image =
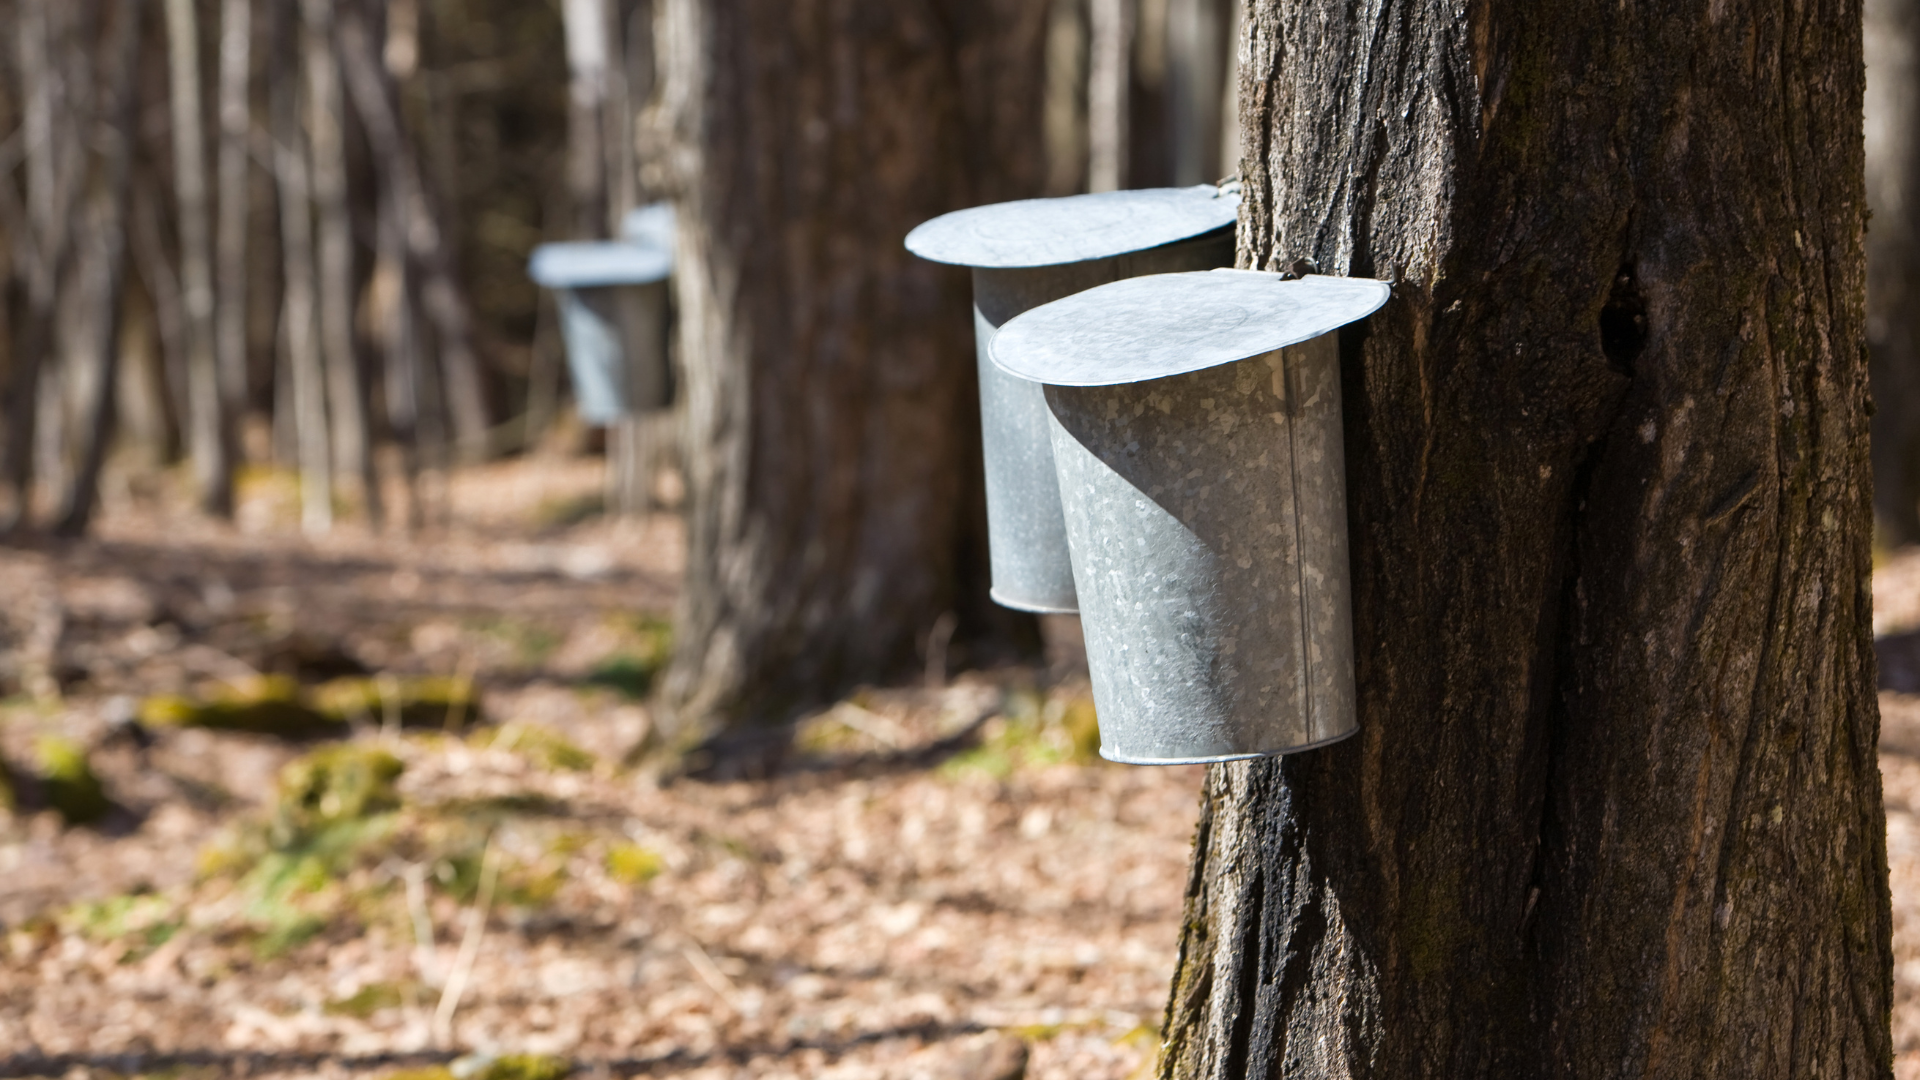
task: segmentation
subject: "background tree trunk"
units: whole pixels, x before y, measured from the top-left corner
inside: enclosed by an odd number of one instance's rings
[[[1228,57],[1228,22],[1231,5],[1225,0],[1167,0],[1167,110],[1173,120],[1168,135],[1171,182],[1179,187],[1215,181],[1227,171],[1220,159],[1224,81]]]
[[[248,231],[250,220],[249,152],[253,126],[249,92],[252,51],[252,0],[222,0],[220,33],[219,136],[217,167],[218,213],[215,242],[216,320],[216,349],[224,411],[237,424],[248,408]]]
[[[181,267],[180,282],[184,305],[190,403],[189,448],[202,509],[226,517],[233,512],[233,436],[230,417],[224,412],[215,348],[212,242],[203,122],[197,12],[193,0],[164,0],[169,48],[170,96]]]
[[[269,107],[272,121],[282,238],[284,291],[280,329],[290,378],[279,390],[290,401],[301,477],[302,527],[309,534],[325,533],[332,527],[332,455],[327,414],[326,371],[317,321],[313,227],[306,137],[300,122],[299,80],[284,75],[271,81]],[[297,70],[300,49],[299,0],[278,0],[276,55]]]
[[[78,154],[66,125],[55,123],[66,107],[62,61],[68,51],[66,31],[76,12],[49,0],[19,0],[15,14],[18,30],[14,43],[23,87],[22,130],[26,180],[25,203],[10,213],[12,241],[26,267],[24,313],[13,344],[12,368],[6,391],[6,430],[0,445],[0,476],[12,491],[13,503],[0,518],[0,531],[24,525],[30,513],[41,374],[53,347],[58,291],[71,247],[71,205]],[[14,195],[9,187],[5,196],[10,203]]]
[[[450,414],[456,441],[470,458],[485,450],[488,418],[481,389],[478,359],[472,347],[469,315],[464,294],[454,279],[437,210],[429,198],[413,148],[406,135],[396,82],[408,73],[415,54],[413,45],[387,46],[384,66],[375,60],[372,35],[359,14],[349,12],[342,25],[340,57],[348,91],[368,139],[381,192],[382,246],[398,259],[395,307],[386,325],[389,365],[405,364],[403,376],[389,380],[406,384],[404,403],[416,435],[417,461],[445,470],[447,441],[441,417]],[[435,332],[439,363],[437,371],[426,362],[414,311],[423,310]],[[391,12],[412,12],[411,4],[395,4]],[[418,485],[412,514],[420,516]]]
[[[604,149],[607,134],[602,114],[607,103],[609,74],[609,28],[608,0],[562,0],[567,56],[570,71],[568,129],[568,183],[573,202],[573,235],[590,240],[608,235],[608,156]]]
[[[1046,44],[1046,77],[1043,121],[1045,136],[1047,171],[1044,193],[1049,196],[1071,195],[1085,190],[1090,160],[1088,144],[1088,40],[1086,3],[1082,0],[1050,0]]]
[[[1746,0],[1645,7],[1555,1],[1463,7],[1435,0],[1371,9],[1323,0],[1255,0],[1240,91],[1246,183],[1241,265],[1275,269],[1307,256],[1329,271],[1396,281],[1394,302],[1342,339],[1361,733],[1333,749],[1210,769],[1162,1067],[1168,1077],[1890,1076],[1890,916],[1871,644],[1859,5],[1821,0],[1789,8]]]
[[[867,0],[794,5],[781,0],[668,0],[661,51],[682,173],[678,296],[687,392],[690,556],[675,655],[663,689],[678,738],[714,722],[775,723],[856,683],[912,668],[920,644],[945,611],[958,614],[961,640],[1035,643],[1032,620],[993,610],[986,598],[983,497],[967,274],[908,256],[901,239],[919,221],[961,206],[1038,194],[1045,175],[1040,125],[1046,4],[967,0],[910,6]]]
[[[1173,183],[1175,133],[1184,119],[1173,116],[1169,94],[1170,54],[1169,26],[1170,0],[1131,0],[1131,38],[1125,104],[1128,114],[1122,188],[1166,187]]]
[[[161,379],[165,392],[165,408],[172,421],[173,437],[168,449],[176,458],[184,445],[190,409],[186,375],[186,350],[183,310],[175,261],[166,245],[161,223],[165,211],[160,204],[163,194],[151,186],[135,183],[130,193],[130,234],[128,239],[133,266],[152,305],[155,335],[158,345]]]
[[[1889,543],[1920,543],[1920,3],[1915,0],[1866,0],[1866,192],[1873,216],[1866,243],[1868,275],[1867,330],[1875,412],[1872,423],[1876,519]]]
[[[1121,189],[1128,186],[1130,98],[1134,0],[1088,0],[1088,190],[1097,192]]]
[[[110,83],[97,126],[101,161],[87,228],[90,251],[87,258],[88,273],[96,279],[88,291],[91,302],[85,330],[88,398],[80,413],[79,461],[56,518],[57,534],[74,538],[85,533],[97,502],[100,473],[114,437],[126,261],[126,235],[136,99],[133,90],[139,62],[143,0],[115,0],[103,59]]]
[[[334,38],[334,0],[301,0],[303,56],[302,66],[307,94],[305,114],[311,185],[317,224],[317,309],[325,368],[335,476],[345,478],[342,486],[363,503],[369,518],[377,527],[384,518],[374,466],[368,403],[355,345],[353,318],[355,279],[353,260],[353,227],[348,200],[344,100]]]

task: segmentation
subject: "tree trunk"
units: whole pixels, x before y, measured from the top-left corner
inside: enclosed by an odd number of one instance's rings
[[[1395,300],[1342,341],[1360,734],[1340,746],[1210,769],[1161,1066],[1168,1077],[1889,1077],[1890,913],[1871,642],[1859,4],[1817,0],[1792,8],[1746,0],[1646,7],[1552,2],[1469,6],[1422,0],[1378,10],[1325,0],[1255,0],[1242,76],[1242,266],[1280,268],[1307,257],[1329,272],[1394,280]]]
[[[1224,172],[1220,160],[1223,94],[1228,45],[1227,27],[1230,4],[1225,0],[1169,0],[1167,19],[1168,57],[1167,87],[1172,184],[1186,186],[1218,180]]]
[[[215,245],[216,319],[216,351],[224,413],[236,424],[248,408],[248,299],[249,153],[252,118],[249,99],[252,33],[252,0],[221,0],[217,216]]]
[[[1046,44],[1046,76],[1043,120],[1047,166],[1044,194],[1057,197],[1084,192],[1089,163],[1088,132],[1088,32],[1085,0],[1050,0]]]
[[[151,302],[155,333],[158,340],[165,407],[173,428],[169,453],[177,457],[184,446],[190,409],[183,310],[175,262],[166,245],[160,222],[164,212],[158,201],[162,195],[149,185],[133,184],[130,196],[130,232],[128,240],[134,267]]]
[[[377,527],[384,518],[371,444],[369,409],[355,345],[353,310],[355,288],[352,223],[348,201],[344,123],[345,106],[334,40],[334,0],[301,0],[303,57],[306,91],[306,129],[312,190],[317,222],[317,292],[320,338],[325,363],[335,476],[346,479],[344,486],[363,503],[370,522]]]
[[[422,422],[420,382],[421,362],[416,315],[415,277],[409,264],[407,242],[408,191],[397,168],[376,163],[376,258],[368,289],[370,321],[381,352],[386,427],[389,436],[398,443],[408,498],[404,522],[409,531],[418,529],[424,521],[420,481],[423,434],[433,426]],[[373,26],[393,22],[395,9],[379,1],[364,7],[346,6],[341,10],[337,35],[341,65],[351,96],[388,101],[393,98],[393,68],[408,70],[418,54],[414,43],[404,40],[397,47],[389,38],[386,49],[377,49]],[[368,134],[378,158],[395,153],[398,132],[387,130],[383,106],[378,134]],[[401,17],[403,38],[412,38],[412,27]],[[353,87],[358,80],[371,80],[373,85],[357,92]]]
[[[203,126],[197,15],[194,0],[164,0],[169,48],[170,97],[181,266],[180,277],[188,358],[190,455],[202,509],[211,514],[230,517],[233,507],[233,435],[223,403],[215,349],[212,243]]]
[[[485,451],[488,419],[481,387],[478,359],[472,347],[469,314],[464,294],[455,280],[436,209],[430,201],[413,145],[406,137],[394,78],[403,77],[417,53],[413,44],[386,48],[387,70],[376,62],[372,34],[359,14],[349,9],[341,24],[340,57],[348,91],[373,153],[391,235],[405,244],[400,316],[406,318],[405,334],[414,362],[409,370],[412,408],[421,455],[436,467],[444,467],[442,414],[451,416],[456,441],[469,459]],[[416,327],[411,318],[416,302],[434,328],[440,363],[437,373],[421,359]],[[412,10],[410,5],[395,5],[392,11]]]
[[[647,201],[640,178],[640,148],[636,139],[635,125],[654,88],[655,68],[653,33],[654,0],[612,0],[608,6],[613,23],[611,33],[620,57],[610,66],[610,105],[606,112],[609,162],[609,227],[617,234],[626,214]]]
[[[676,737],[691,738],[715,723],[778,723],[858,682],[905,671],[942,613],[956,612],[962,638],[1036,645],[1032,619],[992,609],[986,594],[983,487],[966,273],[911,258],[901,240],[912,225],[955,207],[1037,194],[1045,177],[1041,130],[1045,5],[1012,0],[957,0],[912,6],[869,0],[794,5],[781,0],[669,0],[660,50],[681,163],[680,256],[676,278],[686,380],[690,555],[673,663],[663,686]]]
[[[53,347],[58,290],[71,247],[70,214],[74,152],[69,131],[54,121],[63,112],[61,58],[66,54],[62,16],[72,16],[47,0],[22,0],[17,6],[16,58],[22,82],[26,195],[13,241],[26,263],[25,311],[14,342],[13,363],[6,391],[6,430],[0,446],[0,476],[11,490],[13,504],[0,519],[0,532],[24,525],[29,518],[42,370]]]
[[[1145,188],[1170,186],[1173,175],[1173,129],[1178,120],[1170,114],[1169,82],[1169,0],[1132,0],[1132,46],[1125,106],[1128,112],[1125,163],[1120,188]]]
[[[1220,110],[1219,151],[1220,171],[1223,176],[1238,175],[1240,151],[1239,122],[1240,45],[1244,38],[1241,30],[1245,22],[1245,8],[1243,0],[1231,0],[1227,8],[1225,28],[1227,49],[1223,61],[1222,80],[1224,84]]]
[[[356,14],[343,20],[352,35],[340,38],[340,59],[349,97],[366,134],[380,179],[403,203],[406,226],[404,232],[412,272],[418,279],[420,307],[432,327],[439,360],[439,379],[422,371],[420,408],[422,424],[438,425],[438,397],[429,402],[429,388],[444,387],[445,407],[461,457],[478,460],[488,451],[489,415],[466,295],[456,277],[439,212],[427,187],[413,142],[406,135],[396,88],[374,61],[370,33]],[[418,52],[411,41],[386,51],[390,60],[412,63]],[[409,4],[395,6],[394,11],[414,12]]]
[[[329,531],[332,525],[332,459],[326,397],[326,372],[317,322],[314,250],[307,143],[300,121],[298,62],[271,75],[270,100],[282,238],[284,295],[280,325],[292,384],[289,389],[301,477],[303,530],[312,536]],[[300,0],[281,0],[277,20],[284,37],[298,41],[297,13],[291,9]],[[275,53],[284,60],[296,60],[302,50],[284,39]]]
[[[1920,543],[1920,3],[1915,0],[1866,0],[1866,190],[1873,221],[1867,235],[1868,303],[1867,331],[1875,412],[1872,423],[1874,483],[1877,522],[1887,540],[1896,544]]]
[[[82,410],[80,458],[58,514],[55,531],[64,538],[84,535],[97,502],[99,477],[114,434],[125,277],[127,223],[136,99],[133,84],[139,68],[140,24],[145,0],[116,0],[104,59],[111,87],[99,113],[100,177],[88,226],[91,247],[87,268],[95,280],[87,292],[93,304],[86,333],[89,354],[82,358],[92,370],[87,381],[91,398]]]
[[[1093,193],[1126,188],[1129,157],[1129,126],[1134,0],[1089,0],[1088,89],[1088,187]]]
[[[607,235],[608,157],[603,147],[605,134],[602,115],[608,96],[609,64],[607,0],[561,0],[569,74],[568,147],[568,183],[573,202],[573,234],[579,238],[600,238]]]

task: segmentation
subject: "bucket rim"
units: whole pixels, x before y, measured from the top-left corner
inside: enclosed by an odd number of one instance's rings
[[[646,243],[617,240],[613,241],[570,241],[542,244],[534,249],[528,263],[528,275],[538,285],[549,288],[580,288],[649,284],[667,279],[671,272],[673,260],[671,251]]]
[[[989,588],[989,597],[997,605],[1011,609],[1038,614],[1051,614],[1074,615],[1080,614],[1078,606],[1068,606],[1048,605],[1007,596],[997,588]]]
[[[1003,202],[954,211],[925,221],[907,234],[904,243],[908,251],[928,261],[986,269],[1014,269],[1068,264],[1132,253],[1200,236],[1235,224],[1241,199],[1237,189],[1202,184],[1189,187],[1145,188]]]
[[[1391,297],[1391,284],[1376,279],[1314,275],[1296,278],[1269,272],[1221,269],[1128,278],[1099,286],[1026,311],[1001,326],[990,343],[989,356],[996,367],[1013,376],[1050,385],[1080,387],[1120,385],[1191,373],[1235,362],[1304,342],[1373,314]]]
[[[1301,752],[1323,748],[1345,740],[1358,733],[1359,729],[1357,723],[1353,728],[1336,736],[1279,750],[1250,752],[1223,755],[1170,758],[1145,758],[1112,753],[1103,745],[1099,752],[1102,758],[1120,764],[1169,766],[1173,765],[1214,764],[1245,760],[1285,756]]]

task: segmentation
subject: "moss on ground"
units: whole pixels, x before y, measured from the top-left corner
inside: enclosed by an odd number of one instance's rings
[[[213,686],[200,696],[159,695],[143,700],[138,713],[140,721],[154,727],[200,728],[297,738],[345,735],[349,725],[343,719],[327,715],[308,703],[297,680],[285,675],[264,675],[249,679]]]
[[[650,694],[657,677],[671,656],[673,637],[671,622],[652,616],[633,616],[616,620],[616,628],[626,643],[624,647],[598,664],[586,678],[586,684],[616,690],[631,699],[639,700]]]
[[[665,862],[661,855],[640,845],[629,842],[614,844],[605,855],[605,867],[609,876],[620,883],[630,885],[643,885],[659,875],[665,868]]]
[[[1002,778],[1019,769],[1060,764],[1090,764],[1099,762],[1100,739],[1096,712],[1090,696],[1042,698],[1035,692],[1010,694],[1003,714],[985,724],[979,744],[951,758],[941,766],[941,773],[952,776],[980,773]]]
[[[86,825],[98,823],[113,809],[113,804],[91,766],[85,749],[73,740],[47,735],[37,742],[36,751],[47,803],[70,825]]]
[[[513,721],[495,730],[478,731],[470,742],[476,747],[516,752],[543,768],[555,771],[591,772],[597,762],[597,757],[550,728],[522,721]]]
[[[336,678],[309,690],[287,675],[264,675],[249,679],[208,687],[200,695],[157,695],[142,701],[138,717],[149,726],[237,731],[293,739],[342,737],[357,723],[373,725],[396,723],[403,727],[461,729],[477,722],[482,714],[479,696],[471,678],[431,676],[401,678],[387,675]]]

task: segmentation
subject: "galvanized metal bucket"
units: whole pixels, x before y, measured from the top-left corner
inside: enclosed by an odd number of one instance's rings
[[[590,425],[612,425],[624,417],[664,407],[668,402],[670,377],[666,347],[667,307],[666,280],[672,268],[671,214],[648,208],[629,216],[627,241],[550,243],[536,248],[529,264],[529,275],[539,284],[554,290],[579,414]]]
[[[1143,764],[1208,762],[1287,753],[1325,745],[1355,731],[1353,669],[1336,328],[1373,312],[1390,294],[1382,281],[1218,270],[1138,278],[1109,284],[1028,312],[1003,326],[992,342],[992,359],[1011,375],[1044,383],[1052,441],[1105,758]]]
[[[1233,224],[1239,201],[1235,192],[1203,184],[1192,188],[1134,190],[996,204],[947,214],[924,223],[909,234],[905,245],[921,258],[973,267],[977,361],[979,373],[993,599],[1005,606],[1028,611],[1070,613],[1078,610],[1044,401],[1038,384],[1006,374],[990,362],[988,348],[997,327],[1028,309],[1109,282],[1138,275],[1228,266],[1234,259]]]

